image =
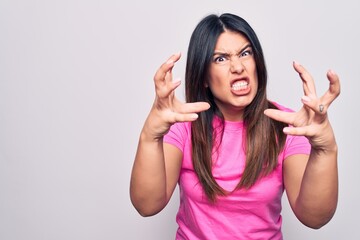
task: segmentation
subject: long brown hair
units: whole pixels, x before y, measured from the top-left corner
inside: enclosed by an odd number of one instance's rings
[[[198,120],[192,123],[191,130],[192,152],[192,158],[194,169],[208,199],[212,202],[216,201],[217,196],[221,195],[223,196],[229,194],[217,184],[212,174],[212,165],[213,161],[212,156],[213,149],[217,147],[219,143],[215,141],[218,137],[214,131],[212,123],[215,116],[221,117],[224,127],[224,118],[214,101],[214,97],[209,89],[205,87],[209,68],[217,40],[220,34],[227,30],[239,33],[247,37],[251,44],[255,60],[258,79],[258,91],[253,101],[244,109],[244,122],[246,129],[245,137],[246,147],[246,165],[241,179],[236,189],[243,188],[251,188],[259,178],[270,173],[276,168],[278,161],[278,156],[285,143],[286,137],[282,130],[285,124],[270,119],[263,114],[264,110],[268,108],[277,108],[266,97],[267,74],[264,57],[260,43],[255,33],[249,24],[245,20],[238,16],[226,13],[220,16],[214,15],[209,15],[199,22],[194,31],[191,37],[188,50],[185,79],[186,102],[206,101],[210,103],[211,107],[209,110],[200,113]]]

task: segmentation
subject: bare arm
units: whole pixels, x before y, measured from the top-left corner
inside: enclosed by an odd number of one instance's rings
[[[316,151],[312,151],[309,157],[305,155],[294,155],[285,160],[284,165],[284,179],[287,195],[291,206],[298,219],[305,225],[316,229],[321,227],[330,221],[336,210],[338,194],[338,180],[336,150],[326,153],[316,153]]]
[[[130,190],[130,194],[133,205],[142,216],[151,216],[161,211],[167,204],[171,197],[176,185],[180,170],[182,157],[181,151],[172,145],[162,143],[162,139],[155,141],[149,139],[142,133],[140,137],[138,148],[136,155],[132,172]],[[166,155],[172,157],[165,158]]]
[[[197,119],[197,112],[203,111],[209,108],[209,104],[201,102],[195,103],[181,103],[174,95],[174,91],[181,83],[172,81],[172,69],[176,61],[180,60],[180,54],[176,54],[169,58],[167,62],[162,65],[156,73],[154,77],[156,96],[153,106],[145,122],[142,130],[140,136],[131,176],[130,189],[130,195],[133,205],[142,216],[150,216],[155,214],[162,210],[168,202],[175,188],[179,175],[181,164],[182,154],[180,150],[175,147],[168,144],[163,144],[163,137],[167,132],[172,124],[176,122],[193,121]]]
[[[329,90],[320,98],[317,97],[313,80],[309,73],[299,64],[294,63],[294,68],[299,74],[303,82],[304,94],[306,95],[302,98],[303,106],[297,113],[288,113],[275,110],[266,110],[265,114],[273,119],[285,122],[293,126],[283,129],[286,134],[306,136],[309,140],[312,147],[310,155],[294,155],[285,159],[283,172],[285,188],[287,193],[290,204],[297,218],[304,224],[312,228],[319,228],[326,224],[333,216],[336,209],[338,197],[338,191],[337,146],[334,134],[329,120],[327,115],[327,111],[330,105],[340,93],[340,84],[338,76],[331,70],[327,74],[330,84]]]

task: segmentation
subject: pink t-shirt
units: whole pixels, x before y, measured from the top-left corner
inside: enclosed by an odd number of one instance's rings
[[[204,240],[209,239],[213,240],[238,239],[277,239],[282,239],[281,227],[282,221],[281,214],[281,199],[284,189],[283,185],[282,164],[285,158],[294,154],[310,154],[310,145],[306,137],[287,136],[286,144],[278,159],[278,166],[271,174],[258,180],[254,186],[247,190],[242,189],[234,191],[230,195],[218,198],[215,204],[209,203],[194,170],[191,155],[191,123],[177,123],[172,126],[168,134],[164,138],[164,142],[177,146],[183,153],[182,167],[179,178],[180,204],[176,219],[178,226],[176,239]],[[222,143],[218,152],[218,156],[213,166],[213,175],[218,184],[226,190],[232,191],[240,181],[245,165],[245,157],[242,139],[244,128],[243,122],[230,122],[226,121]],[[215,118],[213,125],[219,124],[219,120]],[[286,108],[279,107],[283,110],[290,111]]]

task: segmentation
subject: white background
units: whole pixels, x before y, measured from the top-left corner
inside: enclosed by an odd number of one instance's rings
[[[169,204],[160,214],[150,218],[141,218],[131,204],[129,198],[129,179],[139,134],[154,97],[153,76],[159,65],[173,53],[181,51],[184,56],[176,66],[174,75],[183,79],[187,46],[192,30],[206,14],[230,12],[244,17],[255,29],[264,49],[269,75],[269,95],[271,99],[294,109],[299,109],[302,94],[301,81],[292,68],[292,61],[297,60],[314,75],[319,95],[329,87],[325,74],[328,69],[334,69],[341,77],[342,93],[330,109],[329,113],[339,145],[339,157],[340,191],[338,209],[332,221],[320,230],[308,229],[296,220],[289,207],[285,195],[283,201],[283,230],[285,239],[360,239],[358,218],[360,213],[360,167],[358,154],[360,129],[358,122],[359,101],[360,7],[358,1],[343,0],[339,1],[320,0],[288,1],[283,0],[229,1],[172,1],[58,0],[0,0],[0,240],[106,239],[148,239],[161,240],[174,239],[176,228],[175,216],[178,205],[177,190]],[[183,87],[176,92],[183,99]]]

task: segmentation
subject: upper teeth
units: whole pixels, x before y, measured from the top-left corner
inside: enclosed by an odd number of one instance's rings
[[[232,86],[233,91],[234,90],[238,90],[246,88],[248,84],[246,81],[239,81],[235,82]]]

